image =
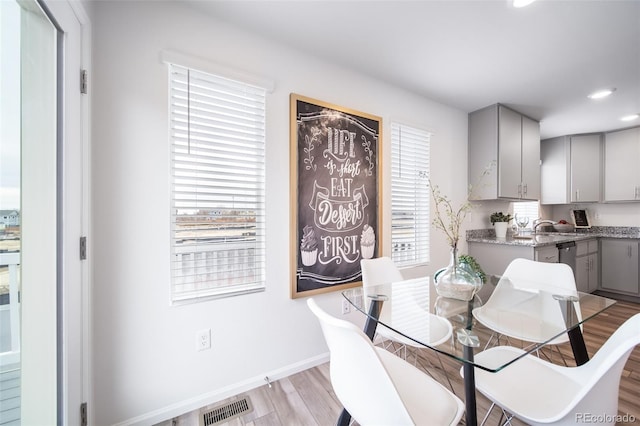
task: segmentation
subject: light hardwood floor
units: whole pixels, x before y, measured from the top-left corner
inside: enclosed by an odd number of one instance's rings
[[[202,408],[207,410],[248,395],[254,408],[251,413],[223,424],[232,426],[291,425],[315,426],[334,425],[341,410],[341,405],[333,393],[329,376],[329,364],[327,363],[298,373],[273,383],[270,389],[266,385],[224,401]],[[640,305],[627,302],[619,302],[584,325],[584,334],[588,351],[591,357],[617,327],[634,314],[640,312]],[[640,346],[634,349],[626,365],[621,379],[619,397],[619,413],[635,417],[634,425],[640,425]],[[456,394],[464,399],[463,383],[459,373],[461,363],[441,356],[445,372],[451,380]],[[432,367],[440,365],[431,351],[424,349],[417,351],[419,367],[426,366],[434,377],[446,385],[442,369]],[[199,422],[200,409],[165,422],[161,426],[197,426]],[[486,398],[478,393],[478,422],[484,416],[490,404]],[[566,344],[560,348],[566,360],[572,360],[570,345]],[[494,410],[487,424],[493,425],[498,424],[499,418],[498,410]],[[562,363],[560,356],[555,352],[547,352],[554,363]],[[618,423],[622,425],[629,426],[629,423]],[[516,421],[514,425],[523,424]],[[411,363],[413,358],[409,356]]]

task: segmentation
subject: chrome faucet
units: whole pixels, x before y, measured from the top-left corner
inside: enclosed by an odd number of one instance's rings
[[[552,225],[556,223],[555,221],[543,219],[535,219],[533,223],[533,227],[532,231],[534,234],[537,233],[537,227],[542,224],[548,224]]]

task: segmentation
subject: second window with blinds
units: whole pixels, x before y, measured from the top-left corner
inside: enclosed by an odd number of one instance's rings
[[[265,89],[241,82],[171,64],[169,68],[170,100],[171,160],[172,183],[171,188],[171,242],[172,302],[194,299],[228,296],[263,290],[265,285]]]
[[[429,262],[430,199],[430,194],[428,189],[430,140],[431,134],[426,131],[398,123],[391,123],[392,167],[391,188],[392,210],[391,226],[392,230],[392,258],[397,265],[404,266],[420,264]]]

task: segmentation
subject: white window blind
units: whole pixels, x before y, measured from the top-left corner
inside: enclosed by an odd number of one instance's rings
[[[513,205],[514,219],[517,214],[517,217],[524,217],[528,218],[528,225],[523,229],[532,229],[534,220],[539,218],[539,206],[537,201],[532,201],[530,202],[514,202]]]
[[[263,290],[265,286],[265,152],[265,89],[175,65],[169,63],[170,95],[171,176],[171,248],[172,302],[200,298],[219,297]]]
[[[406,265],[429,262],[430,199],[428,185],[429,169],[430,133],[425,131],[396,123],[391,123],[392,162],[392,258],[398,265]]]

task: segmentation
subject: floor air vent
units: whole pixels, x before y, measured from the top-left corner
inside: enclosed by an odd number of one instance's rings
[[[249,399],[247,396],[219,407],[208,410],[202,413],[200,417],[200,426],[214,426],[249,413],[254,410]]]

